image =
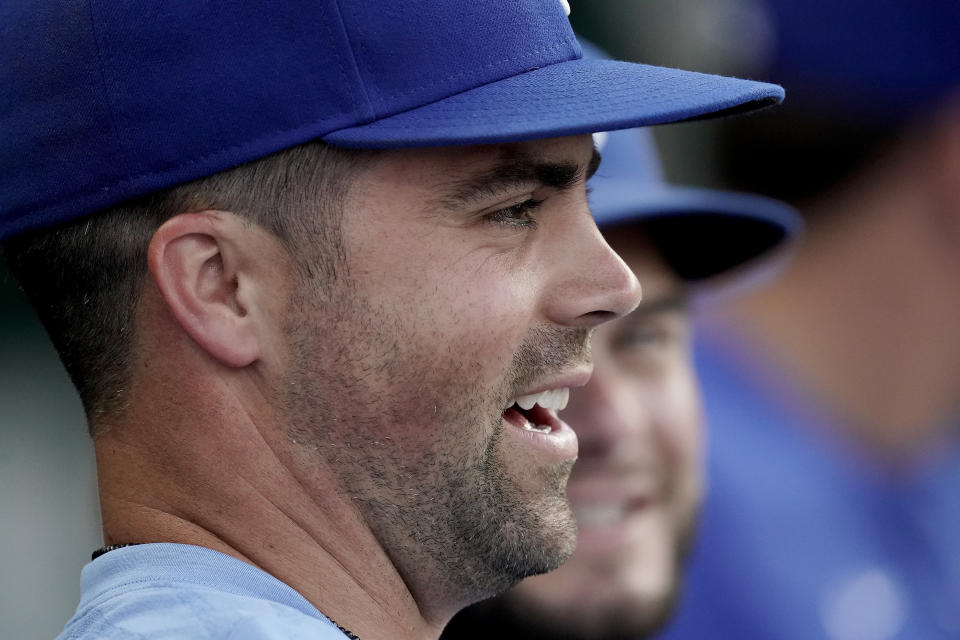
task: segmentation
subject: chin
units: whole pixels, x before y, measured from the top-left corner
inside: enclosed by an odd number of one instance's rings
[[[679,591],[677,580],[673,580],[655,593],[645,594],[641,597],[626,600],[607,607],[603,616],[596,620],[592,628],[601,632],[591,637],[610,639],[622,637],[641,638],[649,636],[661,629],[672,614],[675,608]]]
[[[455,524],[453,528],[456,552],[448,557],[447,572],[456,577],[465,602],[473,602],[503,593],[525,578],[552,571],[563,564],[573,553],[576,547],[576,524],[565,494],[565,484],[572,463],[554,466],[533,472],[517,473],[518,464],[505,464],[495,457],[481,475],[486,481],[454,489],[461,499],[454,501],[450,516]],[[452,482],[464,484],[462,477]]]
[[[650,636],[662,627],[674,610],[680,589],[681,572],[686,545],[686,535],[660,536],[661,528],[638,527],[630,545],[620,549],[595,546],[588,551],[582,548],[563,566],[553,573],[524,581],[508,596],[510,609],[517,615],[526,618],[532,626],[543,631],[543,636],[590,640],[636,639]]]
[[[526,578],[551,572],[562,566],[573,554],[576,547],[576,524],[565,498],[552,497],[534,504],[524,520],[507,523],[500,538],[502,558],[508,559],[508,565],[502,567],[507,583],[501,591],[506,590]]]
[[[484,496],[478,504],[486,504],[485,510],[498,524],[496,533],[486,541],[491,547],[485,555],[494,563],[493,572],[501,574],[507,581],[503,588],[509,588],[526,577],[538,575],[555,570],[572,556],[577,544],[577,528],[575,518],[566,494],[566,486],[573,462],[567,461],[537,468],[525,460],[509,455],[509,451],[499,449],[497,459],[495,479],[491,479],[491,485],[496,487],[492,496]]]
[[[526,582],[508,596],[512,615],[523,619],[529,628],[537,630],[537,637],[562,637],[571,640],[635,640],[651,636],[662,628],[674,611],[679,591],[677,579],[671,579],[656,587],[650,585],[643,590],[617,589],[614,584],[606,589],[584,590],[568,600],[553,600],[546,602],[539,597],[535,590],[524,589]],[[550,580],[552,575],[526,581],[531,582]]]

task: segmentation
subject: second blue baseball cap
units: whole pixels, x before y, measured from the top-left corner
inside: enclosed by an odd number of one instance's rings
[[[671,268],[684,280],[694,282],[717,276],[758,260],[799,234],[802,228],[801,216],[791,207],[779,201],[757,195],[670,185],[664,179],[652,137],[647,130],[627,130],[594,135],[604,159],[599,170],[590,180],[590,206],[598,225],[605,231],[619,226],[641,224]]]
[[[802,109],[818,111],[835,120],[843,118],[859,123],[893,124],[927,116],[947,96],[960,92],[960,3],[956,0],[925,0],[921,2],[906,0],[763,0],[754,4],[769,27],[771,43],[769,57],[757,71],[786,83]]]
[[[387,148],[506,142],[632,127],[753,110],[781,101],[784,90],[775,85],[622,62],[583,59],[565,12],[566,0],[221,0],[116,2],[112,0],[9,0],[0,6],[0,237],[77,218],[135,197],[221,171],[314,139],[346,147]]]

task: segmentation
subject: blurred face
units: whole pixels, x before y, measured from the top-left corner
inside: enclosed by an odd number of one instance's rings
[[[556,414],[569,388],[583,385],[589,376],[588,339],[594,325],[631,310],[640,296],[637,281],[599,234],[587,209],[584,181],[593,168],[594,154],[590,136],[505,145],[383,152],[358,177],[346,202],[341,229],[344,252],[341,276],[328,291],[307,281],[291,309],[289,326],[294,364],[286,382],[293,435],[308,457],[319,451],[419,601],[463,604],[506,588],[522,577],[553,569],[574,550],[575,527],[564,489],[577,451],[576,435]]]
[[[574,390],[564,417],[580,437],[580,454],[568,484],[568,495],[579,526],[576,552],[565,565],[551,574],[525,580],[510,594],[510,605],[519,615],[585,638],[638,637],[657,627],[669,612],[675,596],[683,557],[690,540],[701,493],[700,457],[701,421],[698,392],[691,360],[689,322],[679,281],[639,233],[620,230],[609,233],[607,238],[643,283],[644,300],[634,313],[598,328],[593,341],[594,376],[584,389]]]

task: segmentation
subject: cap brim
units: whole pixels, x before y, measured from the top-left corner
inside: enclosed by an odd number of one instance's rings
[[[579,59],[555,64],[490,83],[408,111],[383,117],[371,123],[338,130],[324,135],[322,140],[335,145],[362,148],[394,148],[499,143],[613,130],[726,115],[759,109],[781,102],[785,92],[779,85],[612,60]]]
[[[798,213],[786,204],[761,196],[667,185],[640,187],[628,181],[607,179],[604,186],[595,188],[591,204],[600,229],[629,224],[641,224],[660,250],[665,260],[682,279],[693,282],[716,276],[753,262],[780,246],[800,232],[802,223]]]

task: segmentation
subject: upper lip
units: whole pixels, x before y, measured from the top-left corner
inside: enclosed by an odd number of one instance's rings
[[[518,392],[510,399],[511,403],[521,396],[537,394],[545,391],[562,388],[581,387],[585,385],[591,377],[593,368],[592,364],[586,364],[570,370],[561,375],[544,380],[539,381],[534,385],[524,390]]]

